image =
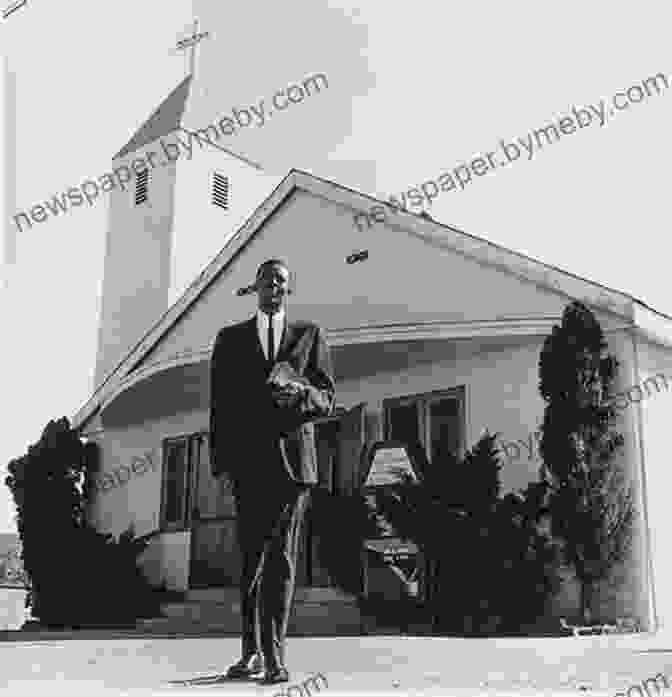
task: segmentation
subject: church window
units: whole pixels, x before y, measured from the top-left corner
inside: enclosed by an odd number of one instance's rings
[[[135,205],[140,205],[148,200],[148,184],[149,170],[145,169],[138,174],[136,178]]]
[[[212,203],[220,207],[225,210],[228,210],[229,202],[229,179],[227,177],[215,172],[213,180],[212,199]]]
[[[164,530],[178,530],[186,528],[188,513],[188,488],[190,469],[188,439],[182,437],[164,440],[163,457],[164,466],[163,471],[162,518]]]
[[[463,387],[447,390],[399,398],[384,400],[385,438],[402,441],[412,447],[421,447],[425,454],[428,462],[438,464],[446,458],[460,457],[464,454],[465,414]]]

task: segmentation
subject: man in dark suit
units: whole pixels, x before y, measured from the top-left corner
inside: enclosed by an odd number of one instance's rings
[[[227,474],[232,484],[237,510],[237,537],[243,560],[241,578],[242,658],[226,672],[230,679],[253,679],[260,676],[266,685],[289,680],[284,657],[285,636],[294,595],[299,536],[311,489],[318,481],[313,419],[331,414],[335,390],[330,353],[321,328],[310,322],[287,322],[285,304],[289,289],[289,269],[282,260],[272,259],[260,265],[252,290],[258,294],[258,311],[254,318],[220,329],[216,339],[211,362],[211,402],[210,425],[213,476]],[[268,379],[274,364],[288,362],[297,378],[281,387],[270,385]]]

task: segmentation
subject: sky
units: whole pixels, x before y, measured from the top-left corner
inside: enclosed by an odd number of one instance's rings
[[[16,207],[20,211],[110,169],[111,159],[185,75],[185,57],[172,49],[197,16],[211,37],[201,45],[205,94],[200,106],[204,125],[234,105],[250,104],[301,77],[320,72],[328,76],[329,88],[260,129],[249,129],[231,137],[230,146],[278,174],[296,168],[381,198],[407,190],[516,139],[572,113],[572,107],[586,108],[661,72],[672,76],[671,6],[665,2],[613,3],[570,0],[545,7],[521,0],[461,2],[418,0],[409,5],[372,1],[305,0],[263,5],[153,0],[104,2],[30,0],[0,25],[0,55],[6,56],[16,77]],[[666,254],[670,232],[672,88],[632,105],[601,126],[591,125],[472,181],[464,188],[440,194],[429,209],[435,219],[639,298],[660,312],[672,315]],[[108,202],[100,200],[17,233],[15,264],[5,270],[6,284],[0,288],[0,467],[26,451],[50,419],[74,415],[90,394],[94,372]],[[0,485],[0,532],[16,529],[9,491]]]

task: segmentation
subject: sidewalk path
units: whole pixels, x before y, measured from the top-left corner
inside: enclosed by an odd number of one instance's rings
[[[672,675],[672,641],[654,635],[533,639],[476,639],[389,637],[336,638],[289,638],[288,661],[292,683],[297,685],[320,672],[328,679],[328,686],[319,692],[325,697],[381,695],[439,695],[446,697],[561,695],[612,696],[659,673]],[[232,683],[179,685],[175,683],[218,675],[237,658],[239,638],[205,638],[12,641],[0,642],[0,695],[42,697],[57,695],[96,697],[110,695],[181,697],[212,697],[242,695],[278,695],[283,686],[263,687],[254,683]]]

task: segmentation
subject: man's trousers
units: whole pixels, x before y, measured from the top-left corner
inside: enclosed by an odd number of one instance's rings
[[[242,656],[245,660],[255,653],[263,655],[267,671],[285,666],[285,637],[295,591],[296,571],[301,530],[310,495],[310,487],[288,481],[278,485],[259,483],[253,492],[239,491],[236,499],[238,515],[238,542],[242,556],[241,591],[242,635]]]

